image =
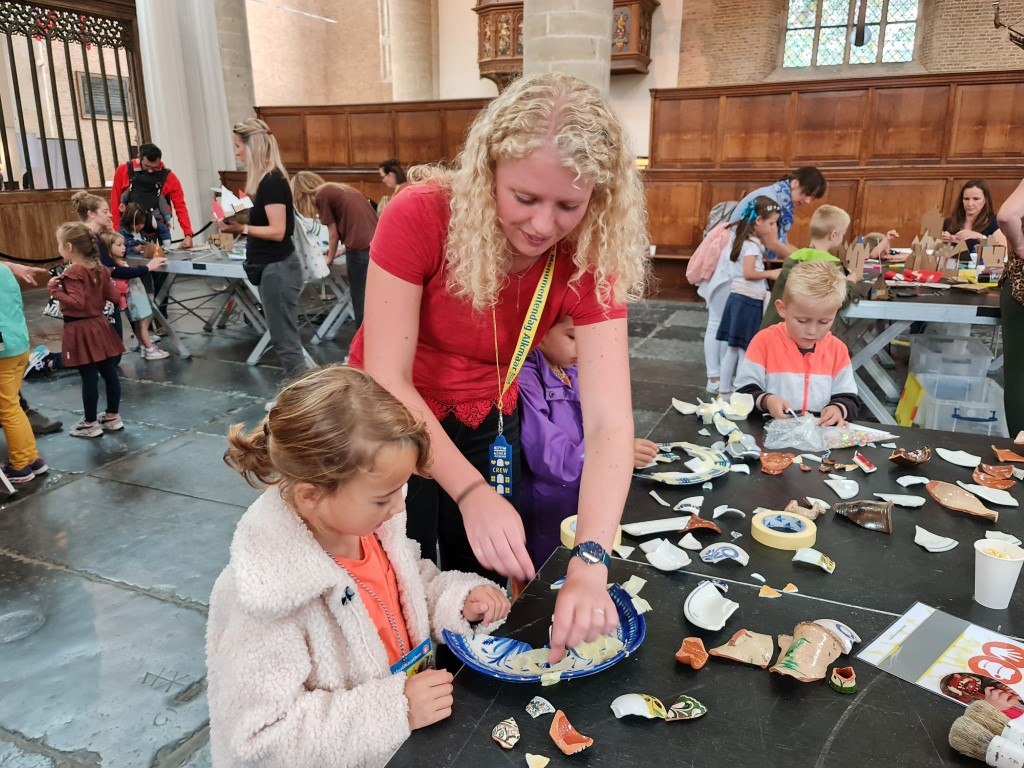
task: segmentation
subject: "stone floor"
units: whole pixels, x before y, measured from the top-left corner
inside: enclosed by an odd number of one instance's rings
[[[257,368],[244,363],[257,335],[243,324],[204,334],[199,320],[178,311],[175,324],[194,357],[145,362],[129,352],[122,363],[124,431],[85,441],[60,434],[39,438],[39,448],[52,470],[0,503],[0,767],[44,768],[209,766],[204,657],[204,630],[209,592],[226,559],[235,523],[257,494],[222,463],[225,430],[231,423],[258,421],[283,375],[272,352]],[[661,301],[634,307],[629,322],[636,434],[647,434],[676,395],[693,400],[704,385],[701,341],[706,314],[701,305]],[[71,425],[82,416],[78,374],[67,372],[25,382],[24,393],[34,407]],[[27,310],[34,342],[59,347],[60,323],[39,315],[44,296],[30,293]],[[349,324],[336,341],[306,348],[320,363],[342,360],[352,332]]]

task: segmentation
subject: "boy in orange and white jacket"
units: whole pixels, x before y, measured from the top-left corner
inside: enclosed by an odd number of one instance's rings
[[[751,341],[736,377],[736,391],[753,395],[757,412],[769,414],[773,418],[787,418],[791,413],[820,412],[822,426],[844,425],[858,415],[861,404],[848,351],[845,345],[831,333],[831,328],[847,294],[848,282],[837,265],[823,261],[799,263],[792,268],[781,299],[776,300],[775,306],[783,321],[758,332]]]

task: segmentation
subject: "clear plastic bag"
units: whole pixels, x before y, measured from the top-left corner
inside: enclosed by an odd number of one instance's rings
[[[825,429],[819,426],[819,417],[809,414],[797,417],[784,419],[774,419],[765,426],[764,449],[772,451],[788,448],[803,452],[819,452],[827,450]]]

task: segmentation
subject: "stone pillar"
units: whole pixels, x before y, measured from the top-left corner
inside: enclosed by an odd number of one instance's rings
[[[613,0],[524,0],[524,48],[523,69],[524,75],[559,71],[574,75],[597,87],[604,94],[608,94],[610,81]]]
[[[438,90],[436,78],[435,6],[434,2],[426,0],[386,0],[389,6],[390,30],[381,30],[382,36],[389,36],[391,63],[393,100],[398,101],[432,100],[437,98]]]
[[[223,76],[227,102],[228,119],[232,125],[246,118],[256,116],[254,111],[255,101],[253,72],[245,0],[215,0],[215,10]]]

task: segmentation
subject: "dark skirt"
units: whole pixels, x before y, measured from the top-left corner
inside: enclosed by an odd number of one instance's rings
[[[62,345],[62,363],[64,367],[75,367],[91,363],[95,363],[121,355],[124,351],[124,347],[106,316],[101,315],[75,319],[65,317]]]
[[[726,341],[730,347],[738,347],[745,350],[756,333],[760,330],[763,313],[763,301],[736,293],[731,293],[724,308],[723,315],[716,337],[720,341]]]

